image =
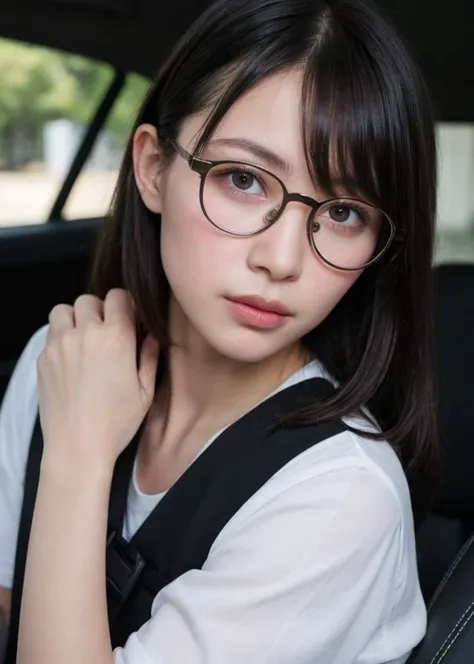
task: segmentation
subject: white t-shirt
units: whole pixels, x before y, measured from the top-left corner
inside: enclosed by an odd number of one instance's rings
[[[426,632],[426,611],[418,581],[413,522],[407,482],[396,455],[389,445],[345,431],[318,444],[291,460],[248,500],[222,530],[213,545],[202,569],[189,571],[161,590],[154,600],[151,619],[114,653],[116,664],[401,664]],[[32,337],[18,362],[0,410],[0,586],[11,587],[28,448],[38,408],[36,360],[45,343],[46,327]],[[140,493],[134,478],[130,485],[124,534],[130,538],[164,494],[149,496]],[[294,374],[281,388],[310,377],[326,376],[316,361]],[[350,423],[360,426],[362,422],[351,419]]]

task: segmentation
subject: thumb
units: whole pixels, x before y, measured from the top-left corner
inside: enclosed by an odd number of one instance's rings
[[[146,395],[147,398],[150,402],[153,397],[154,392],[159,352],[159,345],[157,340],[152,335],[148,334],[141,345],[140,354],[138,376],[141,386]]]

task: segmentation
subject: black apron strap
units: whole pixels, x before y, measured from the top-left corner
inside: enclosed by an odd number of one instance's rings
[[[144,563],[140,554],[131,543],[125,541],[122,535],[124,519],[126,511],[128,492],[139,442],[143,429],[143,424],[132,441],[122,453],[117,460],[114,471],[109,500],[108,527],[106,554],[106,568],[107,572],[106,587],[109,624],[113,623],[120,607],[127,599],[143,569]]]
[[[141,567],[131,571],[127,600],[116,608],[115,619],[110,624],[113,647],[124,644],[127,638],[150,618],[153,600],[160,590],[185,572],[202,567],[216,538],[222,529],[243,504],[270,478],[294,457],[324,440],[347,429],[342,421],[333,421],[305,427],[280,427],[278,414],[290,413],[310,405],[334,392],[332,385],[323,379],[310,379],[286,389],[269,398],[225,430],[194,462],[165,495],[128,544],[134,552],[139,552]]]
[[[16,552],[12,596],[9,636],[5,657],[5,664],[16,664],[16,656],[21,602],[25,570],[27,553],[38,485],[43,448],[43,439],[39,416],[37,416],[31,440],[24,482],[24,490]]]
[[[147,563],[158,569],[173,571],[172,578],[183,572],[177,568],[176,553],[183,535],[183,526],[190,523],[201,510],[207,512],[219,484],[222,498],[226,500],[218,519],[221,525],[270,477],[289,460],[308,447],[345,429],[345,425],[340,420],[312,427],[309,439],[300,435],[301,427],[285,429],[279,426],[280,416],[311,405],[333,393],[334,389],[330,382],[320,378],[313,378],[296,384],[281,391],[265,400],[226,429],[194,462],[168,491],[131,540]],[[241,486],[232,478],[243,473],[246,479]]]

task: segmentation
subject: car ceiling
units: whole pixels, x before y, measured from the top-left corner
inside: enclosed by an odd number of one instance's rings
[[[0,36],[27,41],[69,51],[107,62],[124,71],[133,71],[151,77],[178,37],[209,3],[209,0],[85,0],[0,0]],[[450,0],[448,4],[429,0],[379,0],[378,4],[383,8],[398,26],[414,49],[422,66],[435,102],[438,119],[448,121],[474,121],[474,4],[463,0]]]

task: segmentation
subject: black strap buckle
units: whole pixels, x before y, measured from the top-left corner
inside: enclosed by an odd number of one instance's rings
[[[145,565],[145,562],[135,546],[113,531],[109,536],[107,541],[106,558],[107,595],[109,612],[109,619],[114,618],[119,609],[127,600],[137,583]]]

